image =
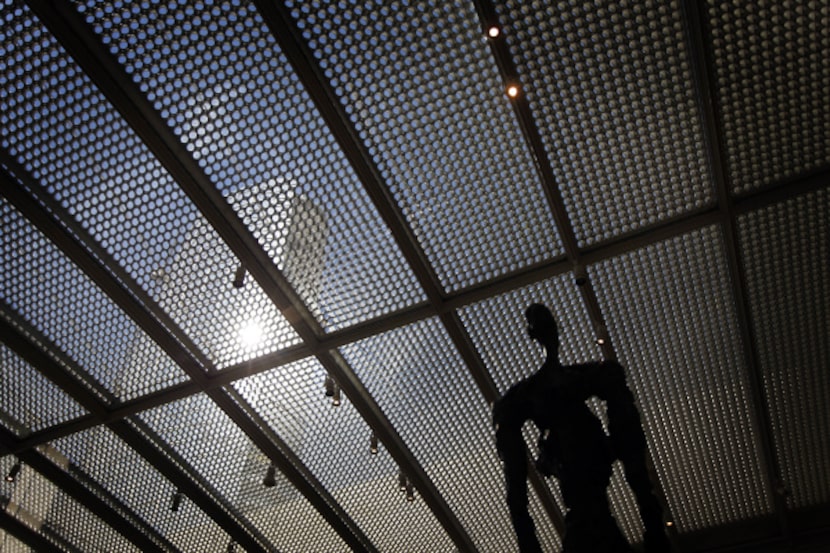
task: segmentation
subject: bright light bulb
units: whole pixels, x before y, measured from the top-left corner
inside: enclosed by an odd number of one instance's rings
[[[249,321],[240,331],[240,339],[244,346],[251,348],[256,346],[262,341],[263,331],[260,325],[255,321]]]
[[[507,89],[507,94],[510,98],[514,98],[518,97],[519,93],[519,87],[515,85],[509,85]]]
[[[500,32],[499,28],[496,26],[491,26],[488,30],[488,36],[491,38],[496,38],[499,36]]]

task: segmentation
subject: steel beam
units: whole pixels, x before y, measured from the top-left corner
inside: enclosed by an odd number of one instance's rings
[[[737,214],[734,200],[731,195],[720,121],[716,105],[715,77],[713,72],[712,55],[707,46],[706,22],[708,4],[694,0],[683,0],[682,11],[691,63],[692,77],[695,84],[711,172],[716,188],[727,261],[736,306],[737,316],[750,390],[750,398],[753,409],[752,414],[758,441],[759,456],[762,462],[766,492],[775,510],[780,531],[784,537],[789,536],[790,528],[784,495],[778,491],[783,488],[780,469],[774,449],[768,405],[764,392],[763,378],[756,348],[756,339],[747,298],[745,272],[738,244]]]
[[[63,549],[59,548],[44,536],[30,528],[15,517],[7,512],[4,504],[0,510],[0,528],[13,536],[19,541],[25,544],[33,551],[40,553],[62,553]]]
[[[158,470],[161,474],[185,493],[207,514],[241,545],[248,551],[264,553],[273,551],[262,545],[266,540],[251,528],[244,528],[241,523],[214,499],[215,493],[210,493],[196,482],[180,466],[188,466],[183,461],[178,465],[170,459],[175,455],[171,452],[163,452],[136,430],[135,423],[128,423],[124,419],[107,423],[107,426],[132,447]],[[60,386],[64,377],[55,378],[66,373],[62,366],[71,366],[73,362],[61,354],[58,348],[47,340],[40,340],[38,345],[31,343],[30,338],[18,330],[16,326],[0,319],[0,329],[9,339],[9,346],[22,358],[45,377]],[[77,392],[84,389],[80,386],[71,386],[64,388],[72,398],[92,413],[106,413],[106,407],[96,397]],[[25,454],[25,449],[11,441],[6,447],[20,455]]]
[[[162,553],[178,551],[169,541],[133,513],[118,499],[108,494],[106,501],[100,497],[102,490],[95,493],[89,487],[55,464],[39,451],[32,449],[17,453],[18,459],[33,469],[99,518],[114,530],[131,542],[141,551]],[[0,428],[0,442],[12,444],[17,440],[7,430]]]

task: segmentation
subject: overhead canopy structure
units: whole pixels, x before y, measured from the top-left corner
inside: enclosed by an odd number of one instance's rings
[[[830,69],[830,5],[826,2],[581,1],[361,2],[3,0],[0,9],[0,223],[2,230],[0,442],[1,551],[284,552],[515,551],[490,421],[490,404],[514,382],[535,370],[543,354],[527,338],[521,313],[532,301],[548,304],[560,322],[564,362],[617,357],[638,400],[668,529],[678,551],[784,551],[793,543],[820,548],[830,543]],[[560,549],[563,507],[556,482],[532,473],[530,508],[547,551]],[[636,507],[617,469],[609,493],[616,518],[632,544],[642,539]]]

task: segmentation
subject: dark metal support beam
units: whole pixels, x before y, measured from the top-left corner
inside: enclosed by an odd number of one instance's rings
[[[102,520],[113,529],[130,541],[141,551],[165,553],[178,550],[169,541],[135,515],[116,498],[110,496],[106,502],[69,473],[55,464],[39,451],[32,449],[16,454],[18,458]],[[15,437],[0,427],[0,440],[4,443],[14,443]]]
[[[270,553],[270,549],[263,546],[267,541],[249,528],[243,530],[243,525],[215,500],[213,496],[200,486],[182,469],[170,460],[172,454],[161,451],[144,436],[137,431],[133,425],[123,420],[107,422],[107,426],[155,467],[161,474],[185,493],[207,514],[241,545],[248,551],[264,553]],[[45,339],[39,340],[40,344],[36,345],[30,342],[29,338],[14,326],[0,319],[0,331],[9,338],[8,345],[22,358],[44,376],[60,386],[66,372],[61,365],[70,366],[74,363],[61,354],[56,346]],[[65,389],[72,398],[92,413],[106,413],[106,408],[96,397],[76,392],[83,387],[72,386]],[[11,441],[6,447],[20,455],[24,455],[26,450]],[[61,357],[61,362],[54,360],[57,356]]]
[[[497,399],[496,387],[457,316],[445,307],[445,292],[424,251],[385,183],[372,157],[363,143],[319,65],[312,61],[314,57],[287,8],[278,3],[255,0],[257,7],[310,96],[357,174],[421,285],[469,370],[471,375],[489,403]],[[531,481],[546,509],[556,506],[547,488],[534,477]],[[462,528],[454,521],[453,534],[457,535],[456,543],[462,542],[467,549],[473,547]],[[564,528],[562,515],[555,508],[548,511],[558,530]]]
[[[165,168],[179,184],[277,307],[296,330],[304,342],[317,352],[322,329],[272,261],[262,249],[250,231],[230,207],[192,156],[175,137],[164,121],[142,94],[125,70],[98,40],[77,12],[68,4],[53,5],[45,0],[28,0],[29,6],[62,44],[138,134]],[[441,496],[425,497],[431,508],[439,507],[437,517],[463,550],[470,549],[469,538]],[[373,418],[385,418],[366,394],[349,396],[353,404],[358,407],[364,417],[368,411]],[[329,368],[339,380],[356,380],[350,368],[339,360],[334,367]],[[400,446],[389,450],[407,450],[396,432],[387,438]],[[331,364],[331,357],[322,352],[319,357],[324,364]],[[351,393],[360,393],[363,387],[354,387]],[[405,467],[406,458],[395,459]]]
[[[46,537],[35,531],[7,512],[4,504],[0,510],[0,529],[4,530],[26,545],[33,551],[40,553],[61,553],[62,549],[50,542]]]
[[[731,195],[720,122],[716,106],[715,78],[710,53],[707,48],[706,17],[707,3],[693,0],[683,0],[682,10],[690,55],[693,79],[697,90],[705,142],[717,195],[726,254],[736,306],[738,323],[741,336],[753,410],[752,414],[758,439],[759,456],[762,461],[766,491],[776,513],[781,534],[786,538],[791,533],[783,490],[778,461],[774,450],[768,404],[764,393],[763,379],[756,349],[756,343],[751,314],[747,300],[745,272],[738,243],[739,238],[735,202]]]

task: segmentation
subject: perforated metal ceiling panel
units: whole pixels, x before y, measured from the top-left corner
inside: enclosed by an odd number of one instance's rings
[[[29,466],[23,464],[13,483],[3,482],[4,510],[21,521],[28,527],[44,536],[59,551],[116,551],[128,553],[141,553],[140,549],[111,527],[105,524],[96,513],[91,512]],[[1,464],[5,474],[15,460],[12,456],[6,456]]]
[[[747,214],[739,219],[742,252],[746,270],[753,326],[778,459],[782,472],[783,486],[789,495],[788,504],[795,508],[819,505],[830,498],[830,476],[827,469],[827,460],[830,456],[830,371],[830,275],[827,268],[827,253],[830,249],[830,195],[824,190],[787,201],[783,204]]]
[[[505,501],[491,499],[503,497],[501,466],[495,450],[489,408],[452,344],[444,329],[436,319],[430,319],[342,347],[343,354],[417,458],[430,478],[455,512],[478,548],[483,551],[504,551],[516,548]],[[540,536],[552,548],[558,539],[551,525],[540,525]],[[545,520],[546,516],[534,494],[531,503],[531,512],[536,520]],[[482,509],[482,501],[486,502],[486,509]]]
[[[830,71],[827,60],[830,49],[830,6],[824,1],[751,3],[718,2],[709,0],[705,3],[711,34],[711,43],[716,92],[722,121],[728,171],[734,193],[741,193],[827,165],[830,161]]]
[[[348,549],[339,536],[302,495],[278,472],[275,476],[278,485],[270,488],[262,484],[270,463],[268,459],[227,415],[205,395],[197,395],[142,413],[140,417],[174,453],[174,459],[186,470],[198,475],[206,488],[219,499],[228,511],[246,521],[261,533],[277,550],[299,552],[317,549],[323,551],[343,551]]]
[[[761,466],[756,453],[757,435],[751,415],[746,362],[742,358],[735,303],[731,290],[721,236],[717,227],[707,227],[588,267],[614,344],[627,371],[629,384],[638,400],[650,450],[679,532],[684,532],[754,517],[771,511],[771,504],[763,485]]]
[[[579,244],[592,244],[692,210],[712,202],[714,190],[709,179],[706,157],[678,1],[628,1],[588,2],[577,0],[549,3],[510,1],[495,3],[503,20],[503,33],[518,67],[523,87],[536,120]]]
[[[43,185],[170,315],[216,365],[225,366],[296,343],[297,337],[254,282],[240,292],[231,287],[238,262],[166,172],[107,101],[31,13],[22,7],[6,22],[14,40],[26,45],[13,55],[4,58],[3,94],[8,98],[3,120],[3,144]],[[259,334],[254,345],[247,336],[253,332]],[[235,336],[224,330],[228,327],[236,329]]]
[[[449,3],[425,1],[412,3],[287,3],[335,92],[445,288],[453,291],[558,255],[563,251],[534,169],[493,60],[481,35],[473,4],[462,2]]]
[[[222,3],[209,7],[164,1],[143,3],[79,1],[79,8],[141,88],[232,207],[324,326],[335,328],[392,311],[424,299],[424,295],[363,188],[255,8],[250,3]],[[230,283],[233,269],[224,276]]]
[[[82,415],[87,412],[57,386],[44,377],[5,345],[0,345],[0,380],[0,404],[2,408],[0,414],[2,425],[21,437]]]
[[[94,482],[135,513],[176,547],[183,551],[219,551],[217,544],[227,544],[232,541],[229,535],[192,502],[182,501],[175,511],[171,508],[178,484],[165,479],[151,464],[105,427],[97,427],[90,430],[65,437],[55,442],[55,448],[71,462],[74,470],[89,476]]]
[[[94,381],[107,392],[95,390],[106,401],[131,399],[185,381],[185,374],[170,361],[157,362],[167,358],[157,345],[103,294],[100,289],[63,255],[59,249],[36,230],[4,200],[0,200],[0,213],[3,245],[2,272],[7,280],[2,290],[3,311],[7,316],[16,314],[24,318],[88,372]]]
[[[244,398],[268,423],[278,436],[296,452],[300,459],[321,481],[337,500],[364,530],[375,545],[382,551],[412,551],[422,549],[436,552],[453,550],[452,542],[423,501],[409,502],[398,488],[398,467],[380,443],[378,453],[373,455],[370,450],[372,431],[348,400],[336,407],[324,393],[325,370],[315,359],[306,359],[236,382],[234,386]]]
[[[23,460],[19,480],[0,480],[1,550],[277,552],[514,551],[515,546],[488,403],[538,367],[543,352],[527,338],[522,312],[534,300],[551,306],[562,329],[561,359],[567,363],[617,356],[642,411],[660,494],[667,499],[676,549],[689,553],[782,553],[780,544],[830,540],[829,413],[830,121],[830,8],[825,0],[747,3],[709,0],[324,2],[316,0],[0,0],[0,478]],[[531,474],[530,507],[547,553],[561,551],[562,501],[556,481]],[[608,494],[614,515],[629,541],[640,542],[643,528],[617,465]],[[323,394],[327,375],[340,385],[340,407]],[[399,489],[399,472],[415,483],[413,502]],[[536,432],[525,426],[528,451],[535,454]],[[586,265],[589,279],[582,288],[573,281]],[[372,430],[381,438],[377,454],[369,452]],[[599,348],[594,340],[606,330],[611,340]],[[602,420],[603,403],[588,401]],[[262,480],[278,466],[271,488]]]

